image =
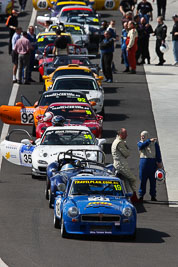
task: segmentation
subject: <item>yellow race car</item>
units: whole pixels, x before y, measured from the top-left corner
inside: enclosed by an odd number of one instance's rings
[[[89,0],[83,1],[79,0],[82,2],[86,3],[88,5],[92,6],[94,10],[98,11],[101,10],[117,10],[119,6],[120,2],[120,0]],[[33,7],[39,11],[39,10],[43,11],[44,10],[48,10],[50,8],[54,8],[54,5],[59,2],[60,4],[60,1],[56,0],[32,0],[33,4]],[[66,0],[65,2],[67,2]]]
[[[47,92],[52,86],[56,78],[60,76],[75,75],[85,75],[94,77],[97,81],[99,86],[101,86],[101,81],[103,80],[103,76],[99,76],[91,71],[91,69],[87,67],[76,65],[78,64],[70,64],[66,66],[61,66],[57,68],[54,72],[49,75],[43,75],[42,79],[43,78],[45,83],[44,87]]]

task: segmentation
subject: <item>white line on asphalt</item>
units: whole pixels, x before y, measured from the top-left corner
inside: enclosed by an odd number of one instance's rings
[[[9,100],[8,105],[14,105],[16,98],[18,92],[19,86],[18,84],[14,84],[12,88],[11,94]],[[3,124],[0,140],[0,141],[4,140],[7,135],[9,129],[9,125],[7,124]],[[33,8],[31,17],[30,21],[29,26],[34,26],[37,13],[37,11]],[[0,172],[1,170],[2,160],[2,156],[0,154]]]
[[[0,259],[0,267],[8,267],[8,265],[7,265],[3,262],[1,258]]]

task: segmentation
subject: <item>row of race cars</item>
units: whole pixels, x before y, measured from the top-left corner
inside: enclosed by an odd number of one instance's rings
[[[8,135],[0,144],[1,155],[11,163],[32,168],[32,178],[46,176],[45,198],[49,201],[49,207],[54,209],[54,228],[60,228],[62,237],[72,234],[85,234],[89,235],[100,234],[109,235],[128,236],[132,239],[136,237],[136,223],[137,217],[135,208],[130,201],[131,193],[126,193],[123,183],[117,176],[114,168],[112,164],[105,165],[105,155],[103,151],[103,146],[106,140],[102,138],[102,133],[104,110],[104,91],[102,87],[102,78],[99,74],[99,68],[97,64],[93,64],[88,55],[61,55],[54,57],[51,55],[47,56],[42,50],[43,58],[41,57],[38,62],[40,74],[44,81],[44,91],[39,100],[32,106],[24,95],[21,97],[21,101],[14,106],[1,105],[0,110],[0,118],[5,123],[17,125],[31,125],[34,138],[24,129],[14,129]],[[17,139],[23,133],[27,137],[20,142],[12,141],[12,136]]]

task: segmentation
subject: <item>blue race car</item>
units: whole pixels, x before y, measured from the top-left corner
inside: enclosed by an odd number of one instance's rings
[[[100,151],[96,151],[97,154],[98,152],[98,157],[102,158],[101,162],[103,162],[104,163],[99,163],[95,161],[88,160],[87,157],[89,156],[90,150],[83,150],[85,156],[83,157],[76,155],[76,153],[80,151],[78,150],[68,150],[68,151],[63,153],[63,152],[59,154],[58,159],[58,161],[56,161],[48,165],[47,172],[46,183],[45,196],[49,201],[49,207],[52,208],[53,206],[56,195],[56,191],[58,191],[58,186],[62,183],[67,184],[68,179],[77,175],[83,175],[108,176],[114,176],[114,172],[115,170],[112,164],[110,164],[106,166],[104,164],[105,160],[105,156],[104,152]]]
[[[78,175],[69,179],[66,187],[65,184],[60,184],[57,193],[56,191],[57,196],[54,203],[54,228],[61,228],[61,234],[63,238],[70,234],[85,235],[100,235],[98,234],[108,235],[129,236],[133,240],[136,236],[136,210],[129,200],[130,194],[125,194],[124,188],[120,179],[115,177],[104,177],[82,176]]]

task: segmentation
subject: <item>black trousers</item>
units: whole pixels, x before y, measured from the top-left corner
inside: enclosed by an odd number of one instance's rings
[[[166,8],[167,0],[157,0],[157,12],[158,16],[163,16],[164,20],[165,18]]]
[[[25,9],[27,0],[19,0],[19,3],[22,9]]]
[[[160,48],[162,41],[157,39],[156,42],[156,52],[159,58],[159,63],[164,63],[164,56],[163,58],[164,54],[160,51]]]
[[[104,53],[102,57],[102,61],[103,73],[106,79],[110,79],[113,80],[112,71],[112,67],[113,53]]]

